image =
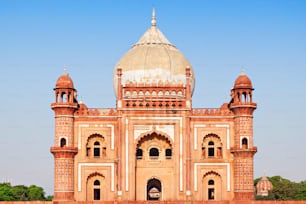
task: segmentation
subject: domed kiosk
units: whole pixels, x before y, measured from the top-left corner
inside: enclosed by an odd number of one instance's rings
[[[235,81],[234,86],[235,89],[242,88],[246,88],[253,89],[251,80],[250,79],[244,72],[242,72]]]
[[[262,176],[262,177],[258,182],[256,186],[256,195],[263,196],[268,196],[270,190],[274,189],[273,188],[272,182],[270,182],[266,176]]]
[[[66,71],[65,69],[63,73],[59,78],[58,78],[56,82],[56,87],[54,88],[67,88],[74,89],[73,81],[72,80]]]

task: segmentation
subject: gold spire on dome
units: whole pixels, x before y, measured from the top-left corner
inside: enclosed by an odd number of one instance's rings
[[[174,47],[176,47],[175,46],[171,44],[158,28],[157,29],[156,23],[156,19],[155,8],[153,7],[152,13],[151,26],[143,35],[139,40],[134,46],[144,45],[155,44],[159,44],[168,45]]]
[[[152,16],[151,25],[152,27],[156,27],[156,18],[155,9],[153,6],[152,12]]]

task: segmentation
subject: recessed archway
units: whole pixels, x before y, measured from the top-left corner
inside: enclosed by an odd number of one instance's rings
[[[86,200],[89,201],[99,201],[104,199],[105,197],[106,192],[105,191],[105,177],[101,173],[95,172],[88,176],[86,184]]]
[[[214,171],[210,171],[203,175],[202,184],[202,199],[205,200],[222,200],[222,180],[221,175]]]
[[[153,178],[149,180],[148,179],[147,186],[147,200],[160,200],[162,191],[162,188],[160,180],[156,179],[157,178]]]

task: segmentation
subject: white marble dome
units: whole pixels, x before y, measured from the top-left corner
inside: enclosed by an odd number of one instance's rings
[[[122,68],[122,85],[129,83],[143,84],[160,83],[181,84],[186,84],[186,67],[191,67],[191,90],[193,93],[194,85],[194,72],[190,63],[186,57],[172,44],[171,44],[157,27],[156,24],[154,9],[153,12],[151,26],[140,39],[119,61],[115,66],[114,77],[114,89],[117,96],[117,68]]]

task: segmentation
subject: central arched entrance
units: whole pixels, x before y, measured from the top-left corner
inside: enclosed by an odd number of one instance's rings
[[[155,178],[151,179],[147,182],[147,200],[160,200],[162,189],[160,180],[159,180]]]
[[[176,175],[175,166],[176,162],[175,161],[172,139],[165,133],[159,132],[153,132],[145,133],[139,136],[135,143],[135,200],[146,200],[153,201],[170,200],[175,199],[175,190],[177,190],[175,176]]]

